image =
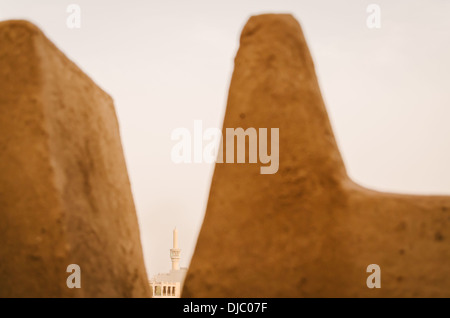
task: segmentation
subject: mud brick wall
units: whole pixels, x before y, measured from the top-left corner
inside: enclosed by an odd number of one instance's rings
[[[112,99],[63,54],[32,24],[22,21],[0,22],[0,297],[146,297],[150,295],[144,264],[137,220],[120,138],[118,124]],[[73,263],[81,266],[81,289],[69,289],[65,283],[70,273],[66,273],[67,266]]]

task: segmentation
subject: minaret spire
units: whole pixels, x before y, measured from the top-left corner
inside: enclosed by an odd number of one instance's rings
[[[173,248],[176,249],[178,248],[178,231],[176,227],[175,228],[173,231]]]
[[[178,231],[176,227],[175,227],[173,231],[173,247],[170,251],[170,255],[172,262],[172,270],[178,270],[180,269],[179,265],[180,255],[181,250],[178,247]]]

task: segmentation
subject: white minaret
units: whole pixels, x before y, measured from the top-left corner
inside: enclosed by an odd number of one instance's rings
[[[172,270],[175,271],[180,269],[179,265],[180,255],[181,250],[178,247],[178,232],[176,226],[175,229],[173,231],[173,247],[174,248],[170,249],[170,255],[172,262]]]

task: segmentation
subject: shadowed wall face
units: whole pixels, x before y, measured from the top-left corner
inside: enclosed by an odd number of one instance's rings
[[[118,125],[112,99],[59,51],[35,26],[23,21],[0,22],[0,243],[0,297],[146,297],[150,295],[142,254],[137,220],[121,144]],[[66,284],[68,264],[78,264],[81,269],[81,289],[69,289]]]
[[[250,18],[242,32],[239,51],[236,58],[223,128],[279,128],[279,171],[272,175],[261,175],[257,164],[216,164],[205,217],[184,287],[183,297],[289,297],[318,296],[424,296],[449,295],[450,275],[448,267],[443,268],[440,264],[450,262],[448,245],[434,239],[435,232],[450,234],[445,226],[449,221],[450,201],[449,197],[416,197],[379,193],[359,187],[348,178],[333,135],[317,81],[311,57],[298,22],[291,15],[263,15]],[[383,289],[372,290],[366,287],[366,269],[369,264],[379,264],[383,272]]]

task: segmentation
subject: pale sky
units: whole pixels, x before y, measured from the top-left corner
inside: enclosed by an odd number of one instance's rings
[[[314,60],[322,92],[340,149],[350,176],[362,185],[379,190],[423,194],[450,194],[450,0],[396,0],[376,1],[354,0],[266,1],[258,0],[190,1],[184,0],[72,1],[0,0],[0,19],[27,19],[34,23],[72,60],[114,99],[131,183],[139,220],[144,254],[149,276],[170,270],[169,250],[172,243],[172,229],[177,225],[182,253],[181,266],[188,266],[205,211],[213,166],[209,164],[173,164],[169,155],[175,142],[170,139],[172,130],[180,126],[193,130],[194,120],[202,119],[204,128],[221,127],[235,55],[241,30],[250,16],[261,13],[291,13],[300,21]],[[366,26],[367,6],[376,2],[381,8],[381,29],[370,29]],[[66,8],[71,2],[81,6],[81,29],[68,29]]]

